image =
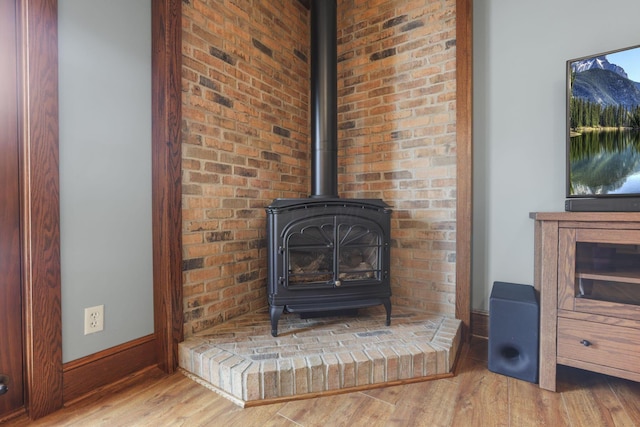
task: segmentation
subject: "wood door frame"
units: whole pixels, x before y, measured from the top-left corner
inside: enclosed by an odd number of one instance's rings
[[[22,253],[25,336],[24,340],[26,405],[30,417],[36,419],[61,408],[64,402],[63,388],[60,249],[59,182],[58,63],[57,0],[15,0],[19,9],[20,83],[20,159],[21,163]],[[177,347],[182,338],[181,229],[181,150],[180,131],[181,109],[181,0],[152,0],[152,201],[155,346],[158,366],[168,373],[175,372],[178,364]]]
[[[158,366],[167,373],[172,373],[178,368],[178,345],[183,339],[182,250],[181,161],[181,94],[182,58],[181,39],[182,29],[181,0],[152,0],[152,68],[153,72],[152,89],[152,137],[153,153],[152,166],[153,264],[154,288],[154,319],[158,362]]]

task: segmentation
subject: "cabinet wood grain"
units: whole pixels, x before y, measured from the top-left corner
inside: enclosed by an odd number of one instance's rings
[[[571,365],[571,360],[583,361],[602,366],[615,368],[632,372],[637,371],[640,366],[640,354],[638,350],[640,346],[640,329],[558,317],[558,357],[563,358],[566,364]]]
[[[534,285],[541,295],[540,387],[555,392],[557,365],[567,365],[640,382],[640,310],[636,293],[640,294],[639,270],[640,213],[593,213],[562,212],[558,213],[533,213],[529,216],[535,220],[535,266]]]

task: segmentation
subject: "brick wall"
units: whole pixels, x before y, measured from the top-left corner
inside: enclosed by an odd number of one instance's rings
[[[183,260],[185,331],[186,336],[238,315],[266,305],[265,207],[276,197],[304,197],[308,195],[309,85],[309,35],[308,10],[295,0],[184,0],[183,5]]]
[[[392,237],[393,241],[391,274],[393,303],[454,316],[455,312],[456,169],[455,86],[455,0],[343,0],[338,2],[341,11],[338,15],[339,43],[339,160],[340,164],[339,189],[341,197],[382,198],[395,209],[392,218]]]
[[[307,197],[310,189],[309,166],[309,28],[308,11],[299,0],[183,0],[183,262],[185,336],[266,305],[265,207],[276,197]],[[454,315],[455,296],[455,1],[357,0],[338,0],[339,56],[339,190],[341,197],[381,198],[394,207],[392,222],[392,288],[395,304]]]

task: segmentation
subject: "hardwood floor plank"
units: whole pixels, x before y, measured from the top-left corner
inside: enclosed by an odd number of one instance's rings
[[[457,398],[454,404],[454,416],[451,426],[461,426],[465,425],[472,426],[509,426],[509,413],[507,389],[507,377],[493,373],[487,370],[486,363],[473,359],[464,359],[459,373],[458,380],[459,386]]]
[[[444,427],[451,426],[454,413],[454,407],[451,403],[456,401],[458,394],[458,384],[452,381],[446,380],[440,380],[414,384],[409,386],[403,387],[394,411],[388,422],[387,426],[392,427],[396,427],[412,426],[419,427],[423,426],[428,427]]]
[[[609,381],[612,389],[625,409],[626,412],[629,417],[636,426],[640,426],[640,405],[637,403],[640,402],[640,383],[634,382],[627,380],[615,378],[610,378]]]
[[[188,402],[184,407],[176,408],[172,412],[183,414],[185,421],[184,426],[271,426],[281,426],[298,425],[277,414],[279,410],[284,407],[285,403],[278,403],[243,409],[225,398],[198,384],[201,394],[206,397],[205,403],[199,406],[196,402]],[[183,375],[180,375],[187,383],[196,384]],[[155,424],[155,427],[163,424]],[[196,406],[194,409],[190,406]]]
[[[364,398],[355,409],[353,414],[346,424],[351,427],[383,427],[389,425],[388,422],[396,407],[384,401],[364,395]]]
[[[567,383],[560,383],[563,397],[566,406],[567,414],[573,425],[614,426],[636,426],[631,419],[610,386],[606,376],[576,369],[566,369],[563,376],[563,382],[566,378]],[[580,384],[579,388],[574,384]]]
[[[542,390],[537,385],[489,372],[486,360],[486,340],[475,340],[461,352],[456,377],[371,390],[254,407],[244,409],[179,373],[168,375],[157,369],[142,372],[75,402],[70,406],[34,422],[23,416],[2,425],[31,427],[50,426],[79,427],[94,426],[161,427],[168,426],[281,427],[348,426],[383,427],[534,426],[640,426],[640,383],[561,366],[558,370],[558,393]]]
[[[138,420],[142,419],[152,411],[161,408],[162,399],[157,397],[162,395],[163,391],[175,385],[175,376],[167,376],[157,381],[154,387],[147,387],[132,395],[128,395],[128,400],[126,395],[110,394],[93,406],[93,411],[85,411],[85,416],[66,423],[65,426],[70,427],[84,427],[90,425],[126,426],[126,420]],[[171,405],[175,405],[174,401]]]
[[[225,411],[218,409],[215,410],[217,416],[211,416],[202,419],[203,422],[196,425],[209,426],[243,426],[284,425],[289,425],[289,421],[279,415],[279,410],[285,405],[281,403],[242,409],[233,404],[234,408]],[[227,400],[219,396],[216,396],[220,399]],[[279,424],[280,420],[283,424]]]
[[[561,394],[540,389],[538,384],[534,384],[509,377],[508,382],[509,391],[510,425],[513,426],[526,427],[559,426],[570,425],[565,409]]]
[[[31,421],[25,416],[13,421],[10,425],[19,427],[26,426],[33,427],[57,425],[64,426],[68,426],[80,419],[91,418],[91,414],[99,408],[108,404],[107,402],[113,398],[111,405],[117,405],[119,401],[134,400],[138,394],[148,389],[150,384],[157,386],[160,380],[166,377],[164,373],[158,369],[152,369],[136,374],[132,375],[122,381],[105,388],[54,413],[35,421]]]
[[[486,363],[488,359],[488,339],[474,338],[467,347],[467,351],[466,358],[469,358],[484,362]]]
[[[167,419],[171,419],[173,424],[185,423],[192,420],[197,421],[193,415],[200,407],[209,405],[211,398],[201,390],[202,386],[194,387],[193,383],[186,378],[182,378],[177,381],[171,381],[170,386],[161,390],[157,390],[149,396],[149,398],[135,406],[126,408],[126,417],[135,420],[145,420],[145,424],[159,426],[165,425]],[[124,418],[124,413],[116,413],[111,419],[118,420]],[[171,380],[178,379],[177,377]]]
[[[405,386],[392,386],[388,387],[385,387],[363,391],[362,393],[373,398],[386,402],[390,404],[395,405],[400,397]]]
[[[300,424],[294,422],[286,418],[279,415],[276,415],[270,419],[265,423],[259,425],[266,427],[300,427]]]
[[[371,398],[361,393],[357,392],[338,395],[322,397],[313,399],[288,402],[279,412],[279,414],[297,423],[306,427],[324,427],[328,425],[338,427],[350,427],[353,421],[359,413],[359,408],[363,405],[363,401]],[[379,402],[383,405],[389,405],[383,402]]]

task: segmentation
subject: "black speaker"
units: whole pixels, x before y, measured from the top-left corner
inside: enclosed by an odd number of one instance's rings
[[[488,354],[488,367],[490,371],[534,383],[538,383],[539,349],[539,306],[533,286],[501,282],[494,282],[490,298]]]

